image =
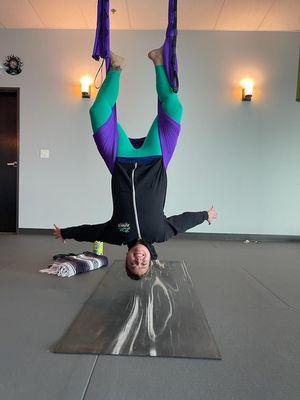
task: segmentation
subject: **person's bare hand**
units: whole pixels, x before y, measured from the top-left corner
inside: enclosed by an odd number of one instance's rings
[[[217,213],[214,207],[212,206],[208,211],[208,220],[209,226],[212,222],[212,220],[217,218]]]
[[[61,239],[65,244],[65,241],[61,234],[61,231],[59,227],[54,224],[53,235],[54,235],[56,239]]]

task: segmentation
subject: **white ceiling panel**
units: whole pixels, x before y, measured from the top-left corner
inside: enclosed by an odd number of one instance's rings
[[[274,4],[270,11],[259,28],[259,30],[271,31],[272,30],[278,30],[287,31],[300,30],[300,0],[277,0]]]
[[[188,30],[210,30],[214,28],[218,15],[225,0],[186,0],[182,1],[178,0],[178,28]]]
[[[110,13],[110,20],[111,28],[114,29],[129,29],[131,28],[130,23],[128,9],[126,0],[111,0],[110,3],[110,9],[114,9],[118,11],[117,12],[113,14],[114,13]]]
[[[42,21],[46,28],[73,29],[87,29],[88,27],[80,8],[77,2],[73,0],[30,0],[30,2],[40,17]]]
[[[118,11],[115,13],[110,12],[110,19],[111,29],[130,29],[130,25],[128,16],[128,12],[126,4],[126,0],[114,0],[110,2],[110,10],[114,9]],[[81,9],[83,15],[87,23],[89,29],[96,29],[97,7],[97,0],[80,0],[79,5]]]
[[[42,28],[43,24],[36,13],[27,0],[9,1],[0,0],[0,22],[3,27],[8,28]]]
[[[300,31],[300,0],[178,0],[178,28],[188,30],[212,30],[267,31]],[[0,29],[8,28],[81,29],[96,29],[97,0],[0,0]],[[117,9],[116,14],[110,13],[111,29],[134,29],[153,30],[157,29],[164,30],[167,24],[168,10],[168,0],[110,0],[110,9]]]
[[[264,18],[267,13],[274,2],[274,0],[249,0],[245,1],[237,0],[226,0],[215,27],[216,30],[257,30]]]
[[[91,29],[95,29],[96,27],[97,7],[97,0],[80,0],[78,3],[79,6],[83,16],[88,28]]]
[[[168,0],[146,0],[128,0],[127,3],[128,3],[129,17],[132,29],[141,29],[145,30],[150,29],[163,29],[165,28],[168,15]]]

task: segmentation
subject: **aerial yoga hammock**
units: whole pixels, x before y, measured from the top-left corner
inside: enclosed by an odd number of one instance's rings
[[[113,68],[110,46],[109,0],[98,0],[98,19],[93,54],[95,60],[104,59],[106,67],[106,77],[90,110],[91,121],[94,133],[94,139],[100,153],[112,175],[113,214],[110,220],[104,223],[95,225],[84,225],[60,229],[53,233],[59,238],[93,242],[97,240],[118,245],[126,244],[128,248],[126,259],[126,269],[129,276],[135,280],[147,274],[151,261],[158,258],[153,246],[153,242],[163,242],[176,235],[206,221],[210,224],[212,219],[217,218],[213,207],[208,211],[187,212],[166,218],[164,212],[167,184],[166,170],[174,152],[181,127],[182,107],[178,98],[178,67],[176,53],[177,21],[177,0],[169,0],[168,23],[165,40],[162,51],[163,61],[159,65],[155,64],[156,86],[158,97],[158,113],[146,137],[137,139],[130,139],[118,121],[116,101],[118,96],[121,71]]]
[[[177,0],[169,0],[168,24],[165,41],[163,47],[163,52],[164,68],[170,85],[174,93],[178,91],[178,67],[176,53],[177,23]],[[97,129],[97,123],[92,122],[95,134],[94,137],[99,151],[107,165],[108,168],[112,174],[117,155],[118,139],[117,114],[117,107],[114,103],[110,117],[100,129]],[[109,71],[111,62],[110,51],[110,35],[109,12],[109,0],[98,0],[98,11],[97,26],[94,47],[92,57],[99,62],[100,57],[105,60],[106,68],[106,72]],[[176,146],[177,140],[180,130],[180,124],[168,116],[164,111],[160,100],[158,98],[158,116],[159,134],[162,154],[165,167],[168,165]],[[130,139],[133,146],[137,143],[142,144],[140,142]]]

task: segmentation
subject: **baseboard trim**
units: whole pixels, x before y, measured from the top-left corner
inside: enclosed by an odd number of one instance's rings
[[[19,232],[17,233],[23,234],[27,234],[44,235],[48,235],[52,234],[53,230],[52,229],[48,229],[30,228],[19,228]]]
[[[244,234],[210,233],[206,233],[186,232],[188,233],[179,234],[173,238],[178,240],[183,239],[217,240],[224,241],[246,241],[244,240],[263,242],[300,242],[300,236],[294,235],[278,235],[256,234]]]
[[[187,232],[176,236],[172,239],[179,240],[186,239],[209,240],[232,241],[243,241],[247,240],[251,241],[270,242],[300,242],[300,236],[294,235],[276,235],[254,234],[240,234],[218,233],[203,233]],[[48,235],[52,235],[53,230],[51,229],[22,228],[18,229],[20,234],[25,234]]]

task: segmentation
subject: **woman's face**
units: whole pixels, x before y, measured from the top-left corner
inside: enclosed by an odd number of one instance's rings
[[[128,269],[134,274],[140,276],[142,276],[148,272],[150,265],[151,260],[151,256],[149,251],[147,247],[140,243],[138,243],[132,247],[128,252],[126,258],[126,264]]]

